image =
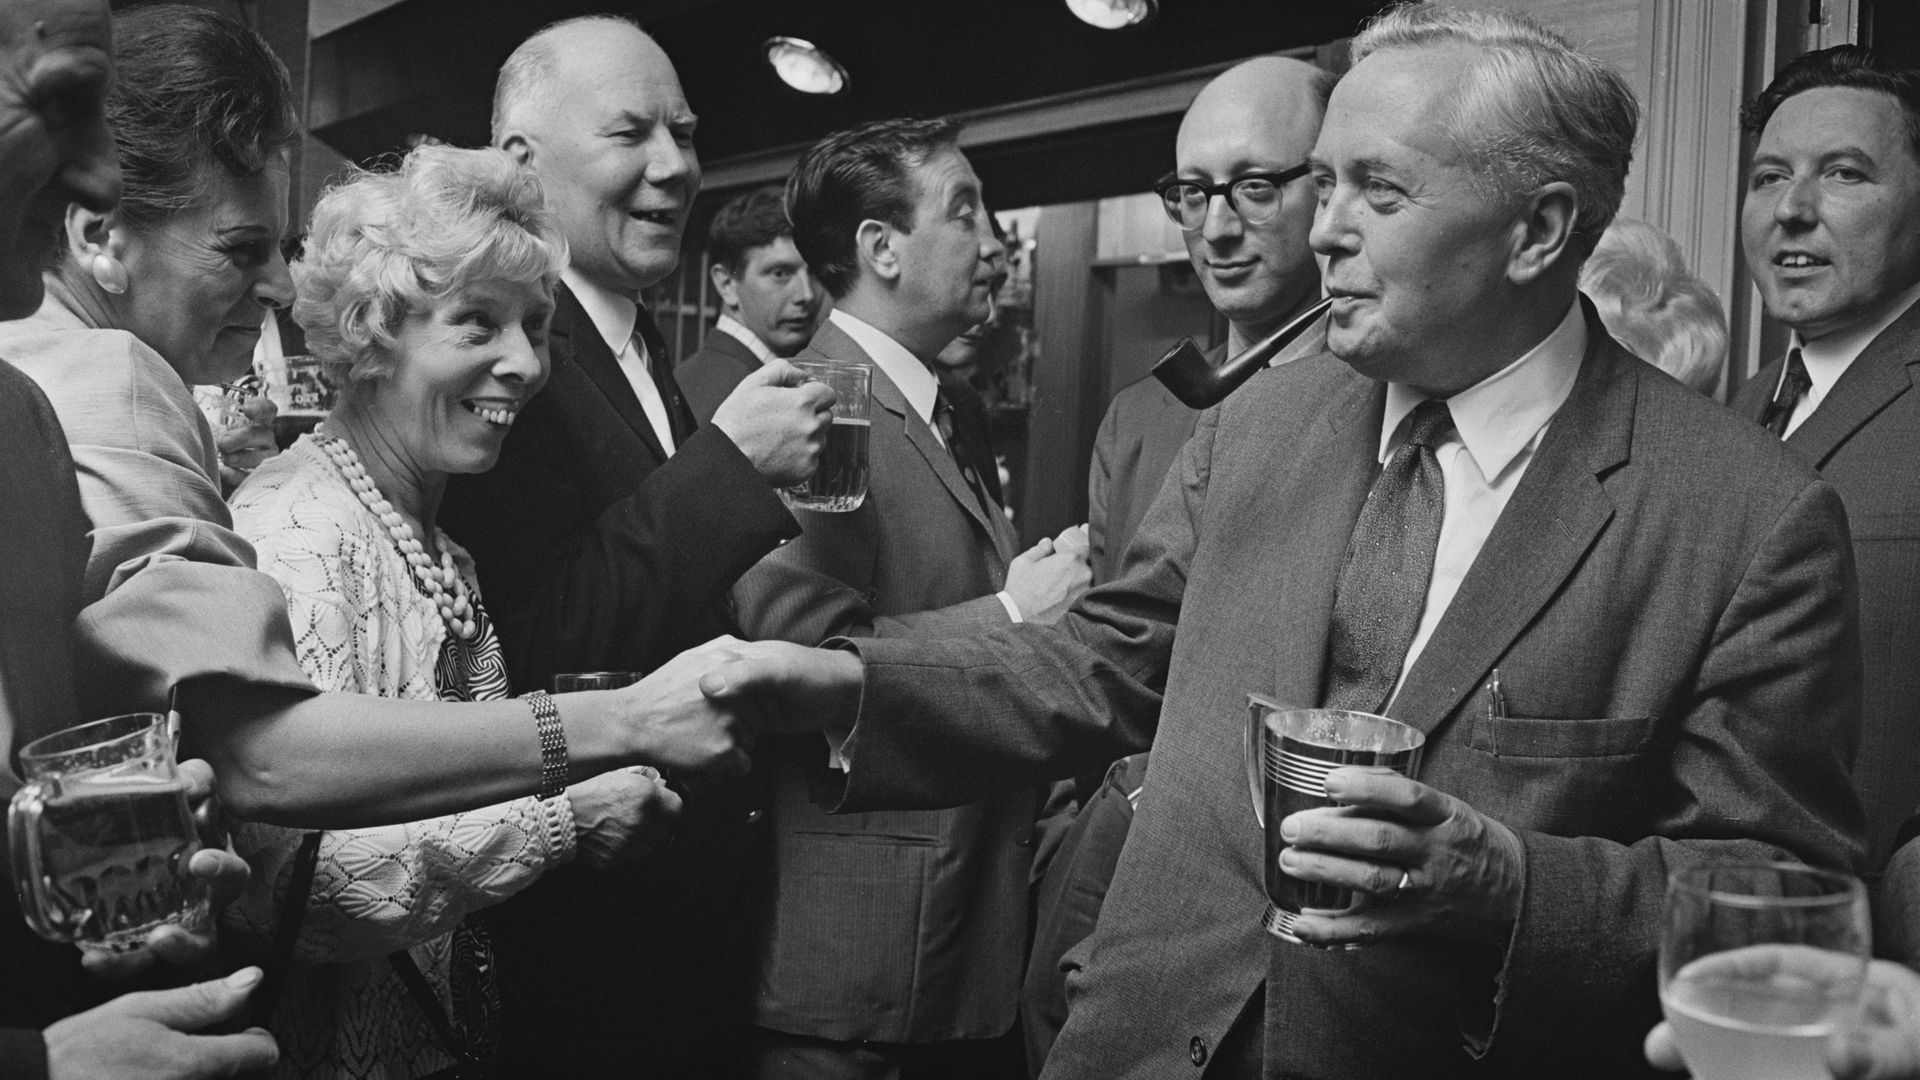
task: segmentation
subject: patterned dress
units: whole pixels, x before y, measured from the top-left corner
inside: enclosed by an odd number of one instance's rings
[[[522,799],[459,814],[382,828],[325,832],[297,950],[297,962],[276,1009],[273,1032],[283,1049],[277,1076],[382,1079],[420,1076],[454,1064],[436,1041],[430,1022],[386,959],[395,950],[407,949],[467,1045],[485,1050],[491,1043],[496,997],[492,966],[483,935],[465,916],[508,898],[575,853],[574,821],[568,799]],[[308,437],[263,465],[233,496],[234,526],[256,549],[260,567],[286,591],[297,652],[307,673],[321,689],[425,700],[480,700],[507,696],[507,680],[497,640],[483,610],[475,614],[479,632],[470,644],[453,639],[383,525],[362,505],[325,453]],[[254,870],[250,890],[225,916],[230,930],[260,946],[270,941],[303,833],[253,822],[235,828],[235,845]],[[478,610],[473,566],[465,551],[436,531],[436,546],[451,553]]]

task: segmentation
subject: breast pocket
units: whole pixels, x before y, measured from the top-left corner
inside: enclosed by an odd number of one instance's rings
[[[1572,719],[1482,716],[1475,720],[1472,748],[1501,757],[1579,758],[1610,757],[1638,754],[1648,748],[1657,729],[1655,717]]]
[[[1476,718],[1470,743],[1486,783],[1475,784],[1469,803],[1509,825],[1565,836],[1602,836],[1626,841],[1638,837],[1663,801],[1659,796],[1660,729],[1656,717],[1582,718],[1483,717]]]

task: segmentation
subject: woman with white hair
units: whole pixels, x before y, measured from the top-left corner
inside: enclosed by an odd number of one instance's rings
[[[1631,352],[1708,397],[1717,394],[1728,345],[1727,324],[1720,301],[1712,289],[1690,272],[1678,244],[1661,230],[1639,219],[1617,218],[1608,226],[1580,271],[1579,287],[1592,301],[1607,331]]]
[[[321,690],[429,701],[481,701],[509,696],[505,667],[467,556],[434,522],[448,475],[490,469],[519,410],[547,379],[546,328],[567,246],[542,202],[537,180],[502,151],[423,147],[390,172],[360,174],[319,200],[304,256],[290,268],[300,297],[295,309],[310,348],[342,384],[337,406],[321,427],[257,470],[233,497],[234,525],[285,592],[300,664]],[[241,931],[264,939],[299,922],[297,959],[272,1028],[283,1046],[280,1075],[409,1077],[490,1059],[498,1003],[488,943],[465,915],[506,899],[579,851],[600,863],[642,851],[679,803],[650,768],[605,774],[567,788],[565,798],[528,798],[394,827],[326,831],[312,847],[299,832],[253,822],[236,829],[236,844],[255,869],[255,887],[228,916]]]

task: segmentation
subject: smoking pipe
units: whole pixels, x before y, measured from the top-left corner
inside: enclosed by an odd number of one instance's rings
[[[1156,363],[1151,372],[1180,400],[1193,409],[1205,409],[1218,404],[1268,364],[1277,353],[1295,339],[1330,308],[1334,298],[1329,297],[1318,302],[1297,317],[1216,368],[1209,364],[1191,337],[1185,338]]]

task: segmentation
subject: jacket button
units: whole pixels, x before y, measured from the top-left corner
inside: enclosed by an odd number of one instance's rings
[[[1204,1066],[1208,1058],[1208,1048],[1205,1040],[1197,1035],[1190,1040],[1189,1047],[1189,1056],[1193,1065],[1197,1067]]]
[[[764,812],[762,809],[756,808],[749,811],[746,816],[746,820],[748,824],[757,824],[764,818]]]

